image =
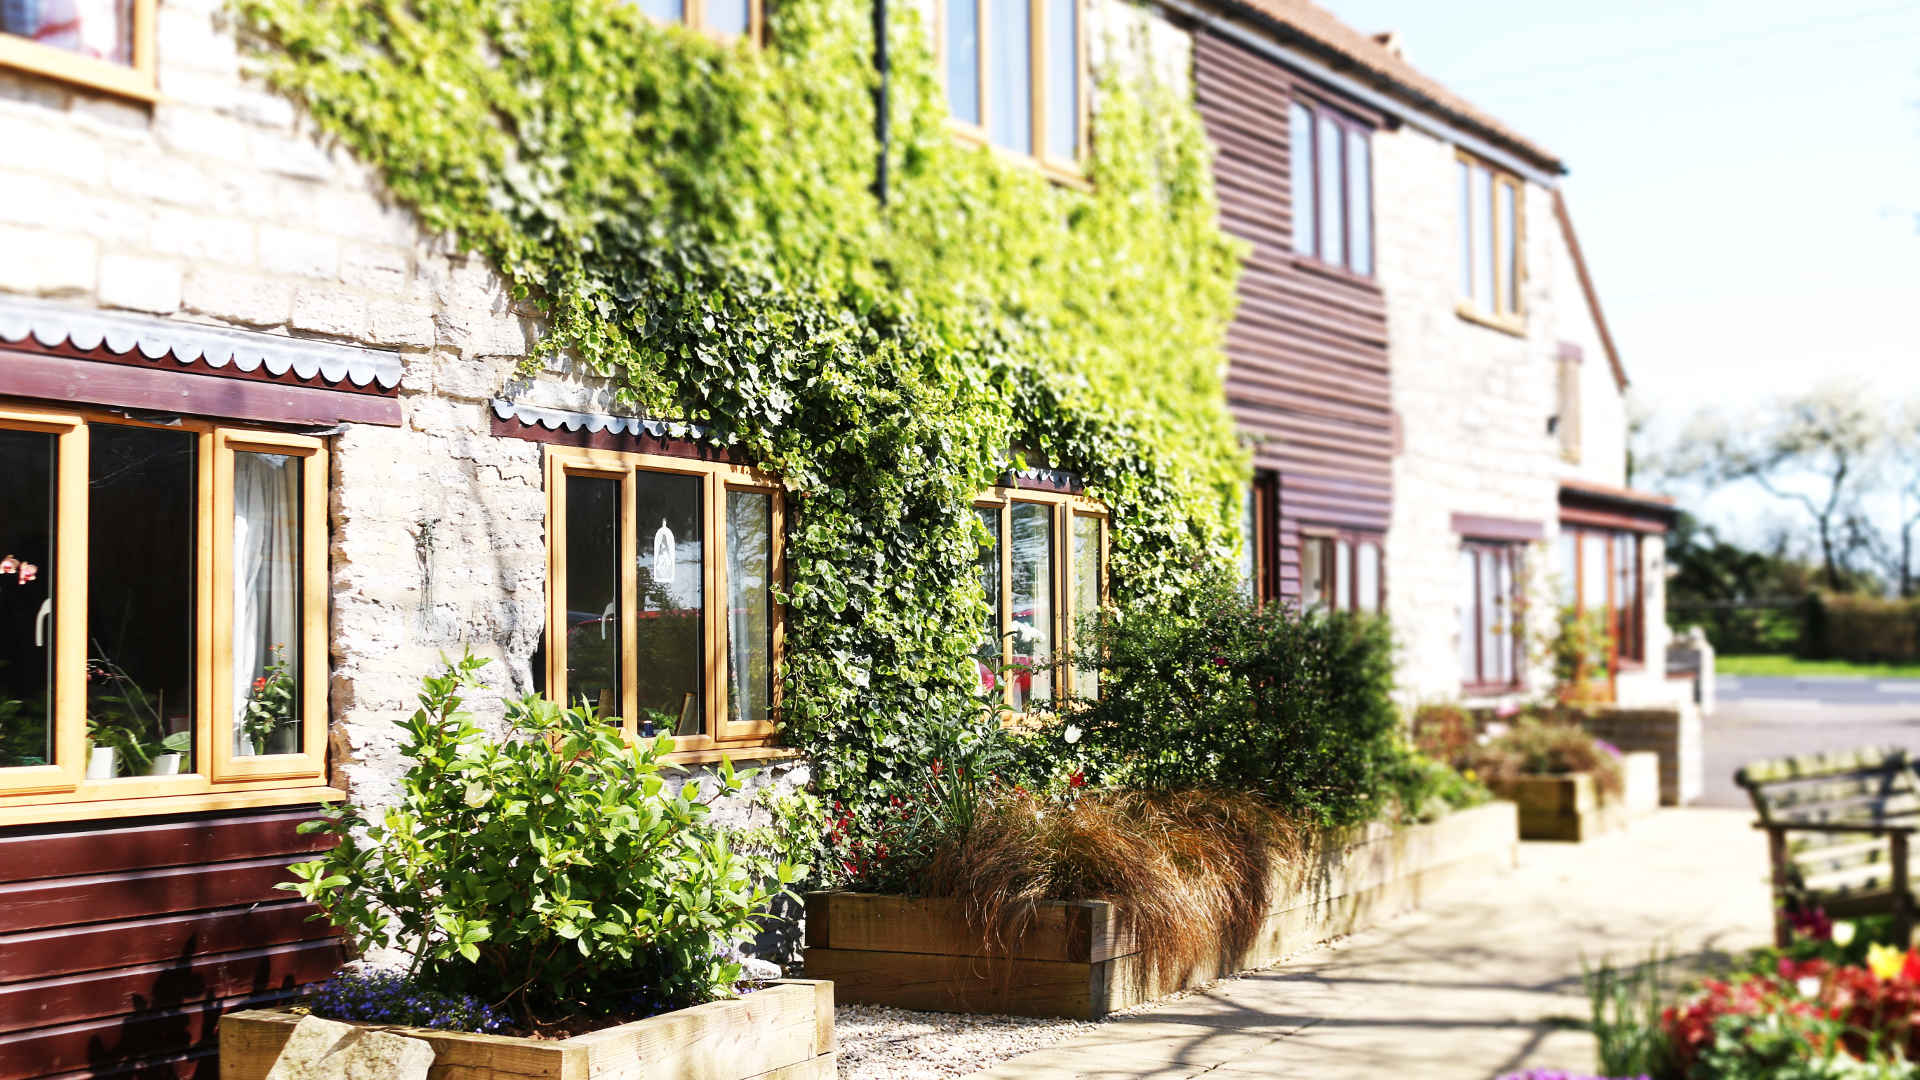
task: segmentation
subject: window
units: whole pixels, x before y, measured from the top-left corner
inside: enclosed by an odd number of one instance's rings
[[[1001,489],[979,503],[976,508],[989,540],[980,553],[980,571],[989,606],[989,619],[975,657],[981,693],[1017,713],[1050,702],[1060,693],[1089,698],[1099,694],[1099,670],[1063,663],[1074,649],[1075,634],[1086,634],[1086,621],[1097,616],[1106,594],[1107,513],[1097,503],[1078,497],[1042,492]]]
[[[765,742],[777,720],[782,614],[773,591],[783,579],[783,502],[778,484],[749,469],[708,462],[602,450],[551,446],[548,458],[549,600],[548,629],[540,673],[549,698],[575,704],[585,701],[631,736],[673,735],[677,752],[700,753]]]
[[[0,3],[0,65],[125,95],[151,100],[155,95],[153,55],[155,0],[5,0]]]
[[[1457,160],[1457,183],[1459,194],[1459,220],[1460,287],[1463,312],[1505,324],[1517,323],[1523,315],[1522,294],[1525,272],[1521,254],[1524,237],[1521,180],[1462,153]]]
[[[1245,492],[1239,526],[1238,570],[1244,596],[1256,603],[1263,604],[1272,598],[1268,570],[1270,559],[1268,548],[1270,540],[1267,518],[1271,500],[1272,481],[1268,475],[1256,474],[1254,481]]]
[[[638,0],[639,7],[647,14],[662,21],[683,24],[719,37],[758,36],[762,22],[763,0]]]
[[[0,804],[8,806],[188,796],[319,785],[326,765],[326,451],[319,439],[185,420],[146,424],[109,415],[0,405],[0,659]]]
[[[1519,581],[1523,549],[1520,544],[1469,540],[1462,543],[1459,558],[1461,588],[1459,638],[1463,682],[1469,689],[1488,690],[1509,689],[1520,685],[1524,639]]]
[[[1080,0],[944,0],[938,21],[940,60],[951,118],[965,137],[1039,161],[1049,172],[1078,179],[1086,134],[1085,47]]]
[[[1642,664],[1645,659],[1644,600],[1641,576],[1640,536],[1634,532],[1562,525],[1557,546],[1558,573],[1562,604],[1582,613],[1601,611],[1617,660]]]
[[[1369,129],[1331,110],[1297,101],[1290,105],[1290,176],[1293,200],[1293,252],[1364,275],[1372,275],[1373,267]]]
[[[1384,610],[1384,592],[1381,571],[1381,537],[1378,533],[1304,534],[1300,542],[1301,606],[1303,610],[1352,611],[1371,614]]]

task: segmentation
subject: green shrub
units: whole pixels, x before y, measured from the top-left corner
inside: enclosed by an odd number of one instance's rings
[[[1413,749],[1407,749],[1384,769],[1384,783],[1396,809],[1396,816],[1405,823],[1432,821],[1453,810],[1465,809],[1488,802],[1492,795],[1482,783],[1465,776],[1444,761],[1437,760]]]
[[[371,815],[354,806],[334,811],[314,826],[338,836],[338,846],[316,859],[290,867],[297,880],[284,887],[313,902],[364,951],[389,944],[412,953],[412,974],[429,990],[476,995],[529,1023],[556,1016],[682,1007],[728,994],[741,966],[724,954],[754,934],[770,902],[804,870],[776,851],[745,850],[712,820],[699,783],[669,784],[671,739],[628,743],[589,708],[568,709],[534,697],[507,701],[508,738],[490,737],[462,707],[461,689],[479,686],[476,673],[486,662],[470,655],[425,680],[419,709],[403,723],[403,753],[411,761],[395,805]],[[722,764],[715,795],[739,792],[740,778]]]
[[[1090,778],[1106,786],[1164,790],[1212,789],[1250,793],[1303,823],[1340,826],[1377,817],[1387,770],[1399,760],[1398,712],[1392,700],[1392,641],[1385,621],[1360,616],[1305,613],[1279,603],[1256,609],[1222,575],[1215,575],[1188,597],[1187,607],[1140,610],[1098,626],[1080,663],[1103,667],[1100,700],[1067,704],[1063,718],[1084,732],[1079,744]]]
[[[1623,794],[1624,778],[1617,751],[1582,729],[1570,723],[1543,722],[1529,715],[1520,717],[1510,730],[1468,750],[1461,764],[1495,789],[1520,777],[1558,775],[1586,772],[1593,773],[1595,786],[1603,801]]]

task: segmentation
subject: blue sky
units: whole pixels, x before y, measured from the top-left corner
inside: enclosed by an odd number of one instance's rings
[[[1663,419],[1681,419],[1704,401],[1752,408],[1827,373],[1873,378],[1893,395],[1920,391],[1920,0],[1837,0],[1825,4],[1755,0],[1701,2],[1485,0],[1463,5],[1416,0],[1321,0],[1348,23],[1363,31],[1399,30],[1413,63],[1568,162],[1564,188],[1637,396]]]

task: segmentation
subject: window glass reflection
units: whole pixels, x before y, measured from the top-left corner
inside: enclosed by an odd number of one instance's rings
[[[622,631],[620,568],[621,483],[615,478],[569,475],[565,479],[566,568],[564,598],[567,625],[566,678],[568,705],[590,704],[603,720],[618,720],[623,709],[620,693],[620,662]]]
[[[52,720],[52,676],[55,610],[54,605],[54,492],[56,435],[0,429],[0,458],[7,466],[0,470],[0,768],[56,764]]]
[[[132,63],[133,0],[0,0],[0,32],[82,56],[127,65]]]
[[[1013,680],[1009,702],[1016,710],[1052,700],[1052,655],[1054,651],[1054,540],[1052,507],[1040,504],[1015,503],[1011,510],[1011,615]]]
[[[303,459],[289,455],[242,451],[233,454],[232,591],[233,754],[240,756],[299,753],[303,750],[299,703],[302,677],[299,641],[300,514]]]
[[[728,491],[726,497],[728,614],[728,714],[731,721],[755,723],[770,721],[772,697],[772,496],[766,492]]]
[[[641,471],[635,474],[637,537],[637,642],[634,678],[638,693],[637,731],[645,737],[664,731],[683,736],[703,733],[704,699],[702,688],[704,645],[705,572],[702,503],[703,482],[701,477]]]
[[[1034,153],[1033,141],[1032,4],[1035,0],[989,0],[988,7],[991,20],[989,59],[989,139],[993,144],[1024,154]]]

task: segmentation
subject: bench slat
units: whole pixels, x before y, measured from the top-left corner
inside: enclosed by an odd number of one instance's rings
[[[1751,762],[1736,772],[1736,781],[1747,788],[1796,779],[1833,776],[1837,774],[1897,766],[1904,767],[1907,759],[1905,751],[1899,747],[1882,746],[1795,756]]]

